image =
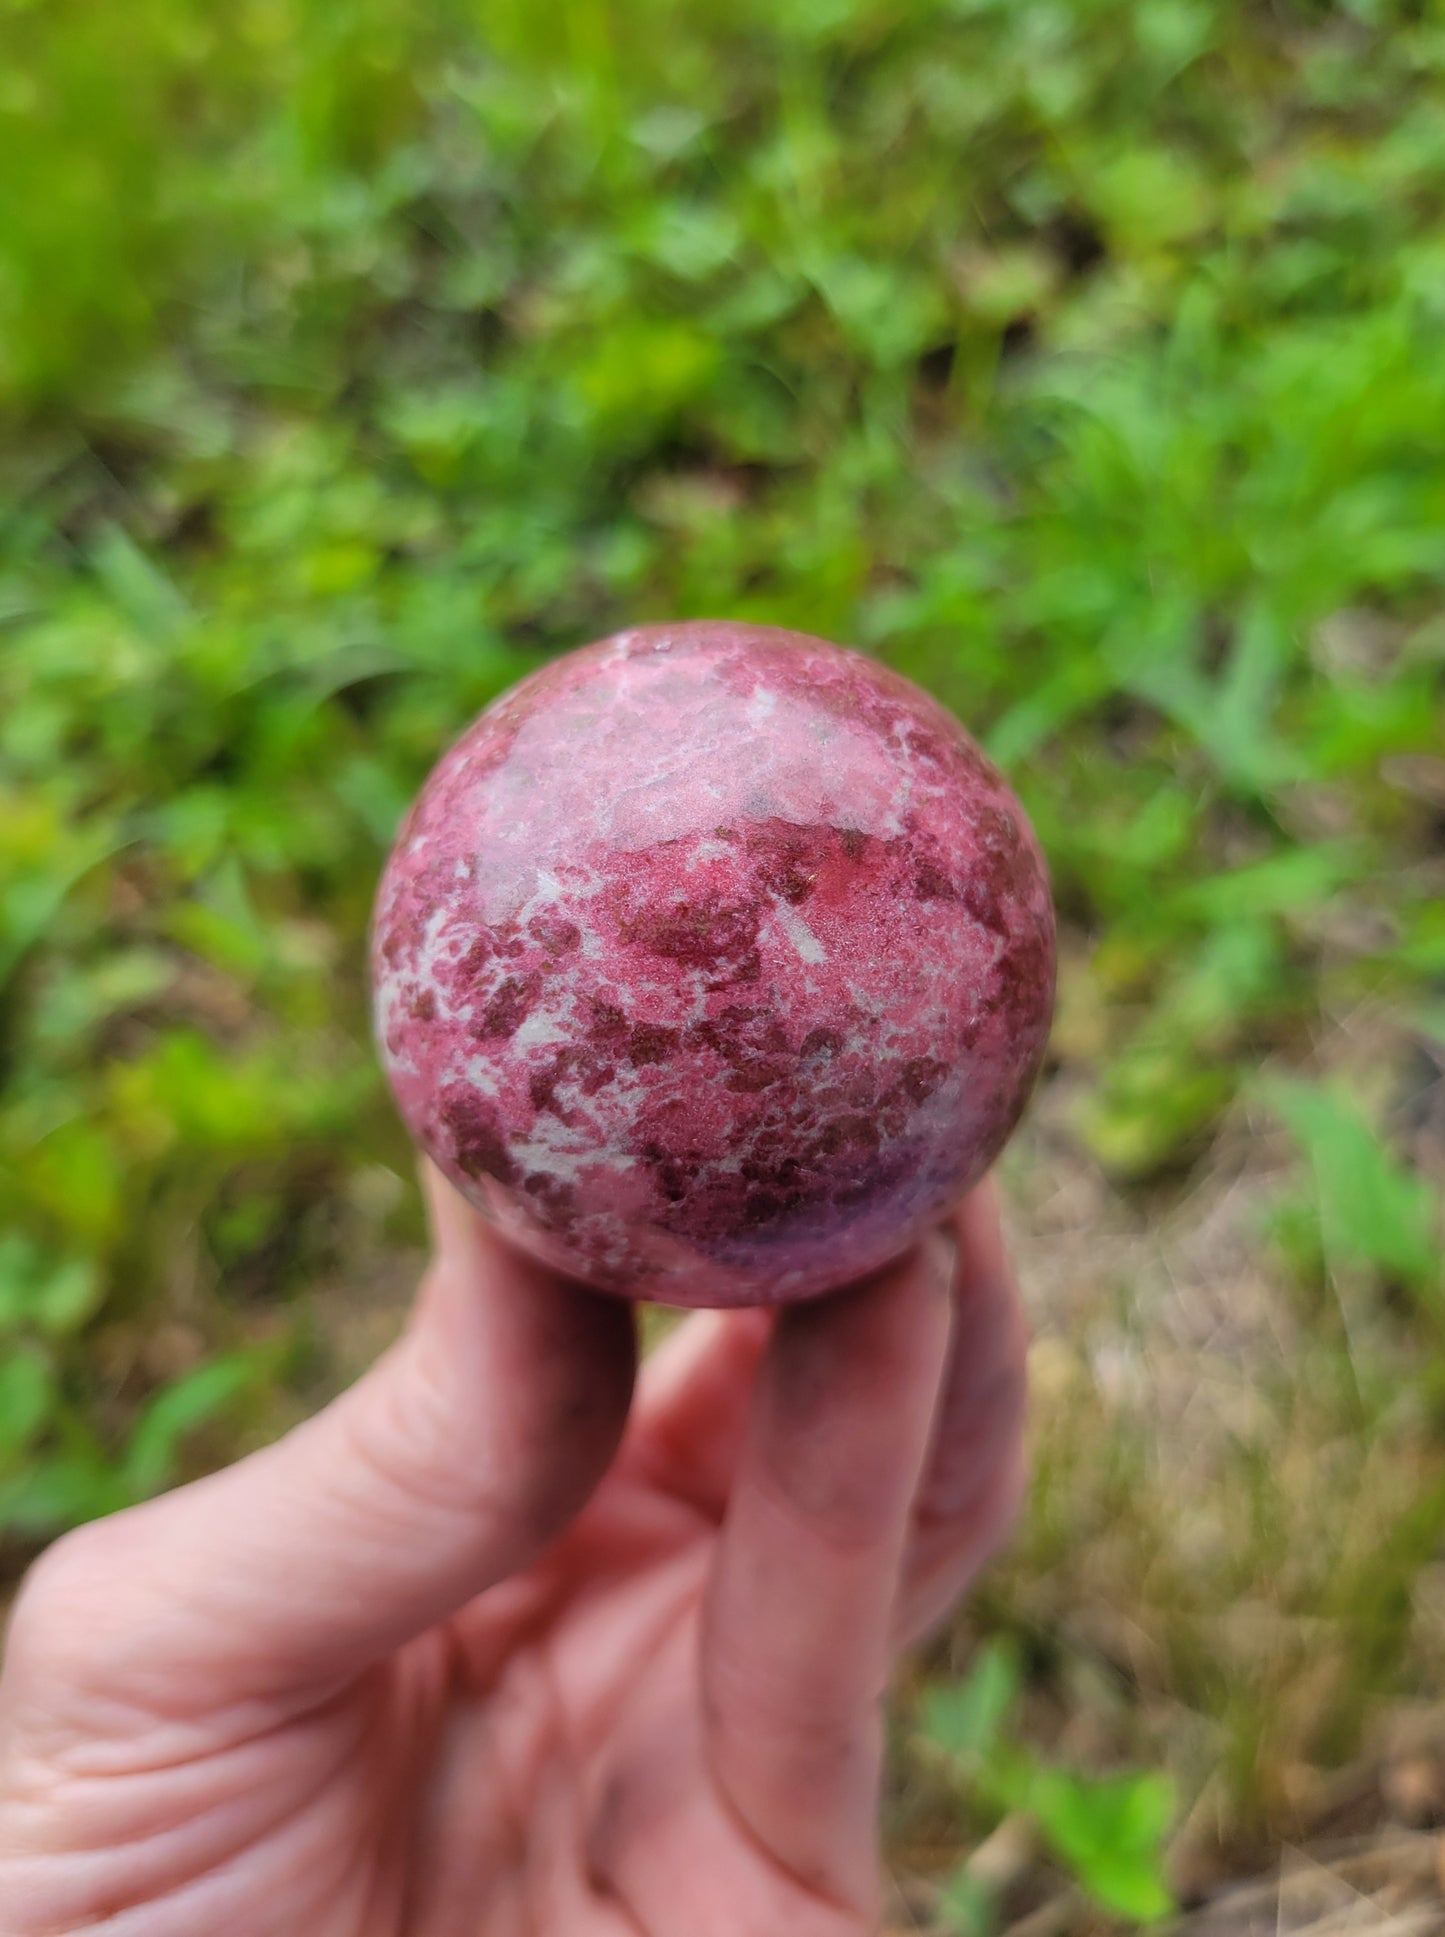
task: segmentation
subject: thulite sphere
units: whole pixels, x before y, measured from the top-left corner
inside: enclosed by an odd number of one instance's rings
[[[490,707],[436,767],[402,829],[381,883],[372,930],[377,1029],[389,1077],[410,1131],[455,1184],[521,1247],[598,1289],[680,1305],[775,1303],[810,1296],[864,1274],[903,1252],[991,1163],[1015,1125],[1043,1057],[1054,984],[1054,926],[1045,872],[1019,802],[958,723],[916,687],[866,657],[802,635],[736,623],[688,623],[625,632],[546,665]]]

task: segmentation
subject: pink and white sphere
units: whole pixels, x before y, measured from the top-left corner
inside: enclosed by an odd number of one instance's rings
[[[548,664],[489,707],[436,766],[399,834],[380,887],[372,929],[376,1024],[386,1070],[409,1130],[447,1176],[519,1246],[596,1289],[683,1306],[779,1303],[822,1293],[900,1256],[986,1171],[1014,1128],[1043,1058],[1054,992],[1054,924],[1045,870],[1021,806],[979,748],[932,698],[869,658],[810,637],[758,626],[709,621],[629,630]]]

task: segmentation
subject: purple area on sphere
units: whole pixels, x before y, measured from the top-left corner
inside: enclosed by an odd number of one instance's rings
[[[372,928],[377,1031],[389,1077],[410,1130],[444,1171],[522,1247],[600,1289],[682,1305],[775,1303],[816,1294],[899,1256],[989,1166],[1016,1123],[1044,1055],[1054,987],[1054,925],[1044,865],[1017,799],[959,724],[920,690],[863,655],[782,630],[719,622],[653,627],[620,634],[547,665],[489,708],[436,767],[401,831],[381,884]]]

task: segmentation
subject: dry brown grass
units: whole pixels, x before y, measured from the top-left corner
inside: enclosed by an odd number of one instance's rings
[[[1290,1152],[1266,1118],[1239,1104],[1204,1169],[1179,1185],[1131,1195],[1112,1188],[1069,1131],[1074,1103],[1067,1076],[1047,1089],[1005,1167],[1011,1232],[1037,1334],[1032,1352],[1034,1488],[1020,1537],[924,1672],[963,1672],[980,1625],[1022,1636],[1037,1674],[1025,1730],[1046,1752],[1081,1768],[1164,1767],[1182,1799],[1167,1865],[1190,1933],[1445,1930],[1435,1831],[1445,1819],[1445,1711],[1433,1697],[1445,1683],[1445,1568],[1440,1562],[1442,1459],[1404,1357],[1409,1331],[1372,1288],[1348,1282],[1302,1288],[1266,1240],[1271,1204],[1296,1171]],[[970,1831],[949,1788],[916,1744],[902,1753],[894,1814],[898,1930],[933,1930],[937,1887]],[[981,1850],[1011,1937],[1109,1928],[1014,1824],[1004,1824]],[[1379,1058],[1380,1042],[1363,1023],[1339,1036],[1343,1055]]]

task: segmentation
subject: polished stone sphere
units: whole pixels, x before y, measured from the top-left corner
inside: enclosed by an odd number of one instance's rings
[[[1015,1125],[1043,1058],[1054,988],[1054,926],[1044,865],[1018,800],[959,724],[921,690],[867,657],[800,634],[711,621],[630,630],[548,664],[489,707],[435,768],[400,833],[380,887],[373,928],[376,1025],[388,1076],[410,1131],[449,1177],[520,1246],[597,1289],[679,1305],[777,1303],[810,1296],[865,1274],[903,1252],[988,1168]]]

